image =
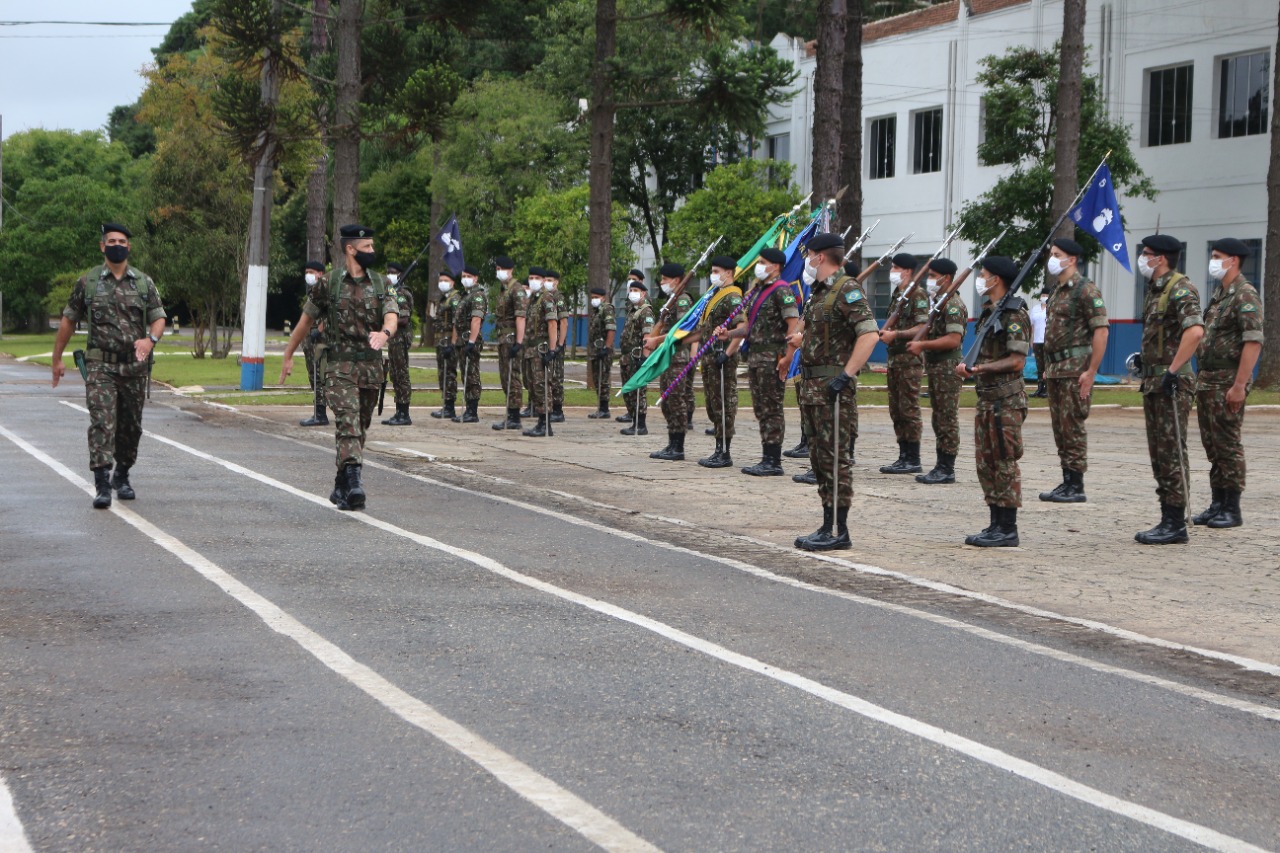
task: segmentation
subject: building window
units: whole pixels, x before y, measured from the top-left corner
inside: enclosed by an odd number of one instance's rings
[[[872,120],[870,124],[869,169],[869,177],[873,179],[892,178],[895,173],[896,116],[889,116]]]
[[[1147,134],[1147,146],[1157,146],[1190,142],[1191,136],[1191,117],[1193,66],[1188,64],[1171,68],[1148,71]]]
[[[1266,133],[1268,128],[1268,110],[1270,98],[1270,55],[1268,51],[1221,59],[1219,69],[1218,138],[1229,138]]]
[[[766,154],[767,158],[772,160],[786,162],[790,162],[790,142],[789,133],[784,133],[767,137],[766,144]]]
[[[943,112],[941,108],[936,108],[913,113],[913,173],[918,174],[942,171],[942,136]]]

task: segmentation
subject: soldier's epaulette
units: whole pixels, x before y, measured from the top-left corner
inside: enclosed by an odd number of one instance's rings
[[[1015,296],[1004,306],[1003,311],[1015,311],[1026,307],[1026,302],[1020,297]]]

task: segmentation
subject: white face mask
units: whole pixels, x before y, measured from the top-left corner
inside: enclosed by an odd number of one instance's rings
[[[634,290],[630,290],[628,294],[628,298],[631,303],[637,305],[643,301],[644,301],[645,295],[644,291]]]
[[[386,279],[389,284],[394,285],[398,282],[399,276],[394,273],[389,273],[386,275]]]
[[[1064,264],[1062,260],[1055,256],[1051,256],[1047,262],[1047,269],[1050,274],[1056,276],[1061,274],[1064,268]]]
[[[445,293],[449,292],[452,289],[453,285],[452,281],[443,279],[438,282],[438,285],[440,292]]]
[[[980,297],[985,295],[990,289],[989,279],[985,277],[981,277],[976,281],[975,286],[976,292]]]
[[[716,287],[720,286],[722,279],[722,275],[717,272],[712,272],[709,277],[709,280],[712,287]]]
[[[546,279],[543,283],[543,288],[549,291],[553,291],[556,289],[557,283],[554,279]]]
[[[314,286],[318,281],[318,276],[314,273],[305,273],[305,281],[308,286]]]
[[[901,285],[903,278],[902,274],[892,270],[889,277],[891,285],[895,287]]]
[[[763,263],[757,263],[754,268],[754,274],[756,279],[763,280],[768,276],[768,268]]]
[[[673,292],[674,288],[671,284],[663,283],[659,286],[663,294],[669,296]]]
[[[473,288],[477,283],[477,279],[473,277],[462,277],[462,284],[464,288],[469,289]]]
[[[940,288],[939,283],[939,279],[935,278],[928,278],[926,284],[927,288],[927,292],[930,298],[934,298]]]
[[[593,297],[590,301],[591,307],[597,308],[602,304],[602,299],[597,297]]]
[[[1139,255],[1137,262],[1137,265],[1140,273],[1147,278],[1151,278],[1154,271],[1147,257],[1143,255]]]
[[[807,280],[811,284],[817,280],[818,267],[811,262],[807,261],[804,266],[803,273]]]
[[[511,279],[511,272],[507,270],[501,269],[496,270],[496,276],[499,281],[505,282]]]
[[[1226,274],[1227,270],[1223,259],[1210,259],[1208,270],[1210,276],[1216,280],[1221,280]]]
[[[529,287],[532,292],[537,293],[541,291],[543,287],[543,281],[540,279],[529,279]]]

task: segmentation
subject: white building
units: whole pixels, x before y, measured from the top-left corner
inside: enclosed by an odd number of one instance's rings
[[[1244,270],[1260,286],[1262,240],[1265,234],[1272,68],[1277,37],[1277,0],[1116,0],[1089,3],[1085,30],[1086,72],[1098,75],[1109,116],[1129,126],[1136,159],[1160,192],[1155,201],[1120,198],[1132,257],[1136,241],[1158,229],[1185,242],[1184,269],[1208,300],[1208,244],[1223,236],[1239,237],[1258,249]],[[983,165],[976,154],[983,131],[983,89],[976,81],[982,58],[1018,45],[1050,49],[1062,32],[1062,0],[956,0],[868,25],[863,32],[863,225],[882,219],[869,252],[914,230],[910,252],[931,255],[964,202],[991,188],[1005,167]],[[809,191],[814,62],[813,43],[779,34],[771,45],[801,71],[794,100],[772,110],[762,155],[791,160],[804,193]],[[1121,374],[1125,356],[1138,348],[1141,327],[1133,320],[1141,304],[1139,282],[1106,254],[1090,270],[1103,292],[1113,324],[1104,373]],[[957,242],[948,254],[963,266],[972,248]],[[887,295],[887,276],[881,276],[877,291],[879,308]],[[972,312],[976,304],[971,284],[963,294]],[[1082,183],[1096,163],[1079,163]]]

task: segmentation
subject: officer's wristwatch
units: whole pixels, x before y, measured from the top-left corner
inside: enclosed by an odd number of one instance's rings
[[[159,337],[149,333],[148,336],[149,339],[152,343],[154,345],[158,344],[159,340]]]
[[[381,331],[384,335],[388,337],[388,338],[392,336],[392,334],[389,330],[384,327]]]

